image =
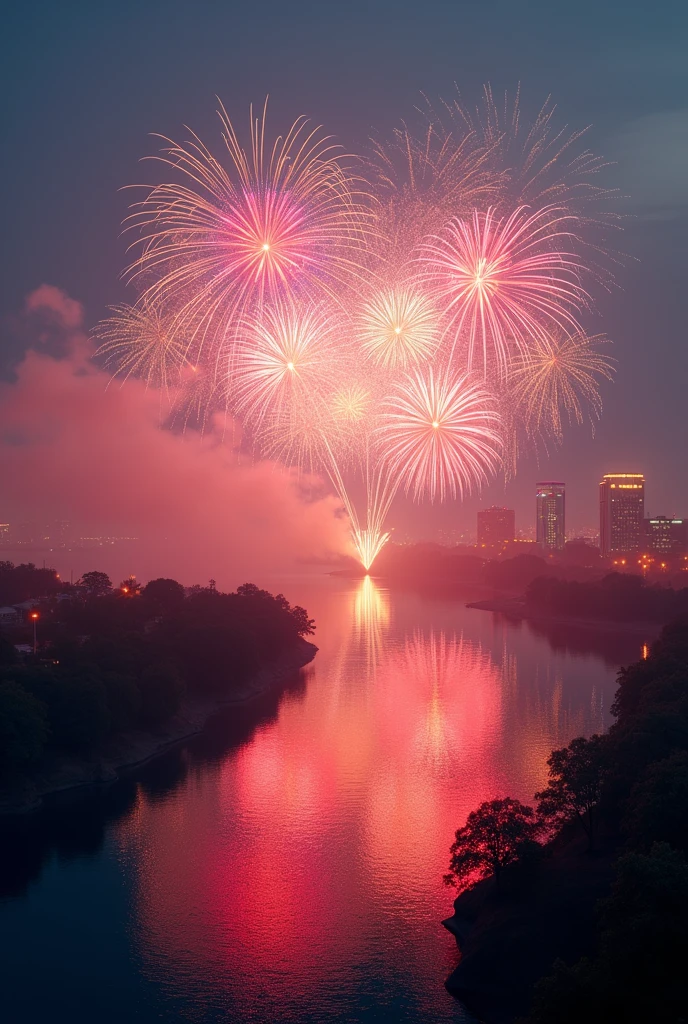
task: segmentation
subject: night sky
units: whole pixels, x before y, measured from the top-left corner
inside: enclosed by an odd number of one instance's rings
[[[570,528],[597,525],[597,485],[601,472],[628,470],[647,474],[647,513],[688,515],[686,384],[688,366],[685,303],[687,293],[685,243],[688,215],[688,9],[685,0],[562,3],[504,0],[344,3],[183,3],[149,3],[15,3],[5,10],[3,25],[4,165],[4,269],[0,284],[0,312],[4,319],[0,368],[9,376],[26,340],[9,318],[41,283],[57,286],[85,306],[87,327],[104,314],[105,305],[126,298],[119,274],[126,260],[119,227],[129,199],[122,185],[152,180],[154,169],[137,161],[157,148],[149,132],[184,138],[182,124],[191,125],[201,137],[216,143],[215,93],[223,99],[235,121],[244,124],[248,105],[270,95],[270,120],[274,127],[304,113],[324,124],[347,148],[360,149],[372,131],[389,132],[425,93],[432,98],[452,95],[456,82],[466,103],[477,103],[483,83],[490,81],[496,93],[521,84],[523,110],[533,115],[549,94],[556,100],[560,122],[576,129],[590,124],[588,147],[617,163],[606,179],[629,197],[621,207],[630,216],[616,244],[629,256],[617,270],[618,289],[597,295],[599,316],[585,321],[590,331],[604,331],[614,340],[618,369],[616,384],[604,387],[604,414],[593,441],[585,427],[569,431],[564,448],[539,466],[523,459],[516,482],[494,486],[479,499],[437,510],[400,506],[396,525],[419,534],[438,527],[473,526],[475,509],[486,502],[513,504],[519,528],[532,523],[536,479],[566,480]]]

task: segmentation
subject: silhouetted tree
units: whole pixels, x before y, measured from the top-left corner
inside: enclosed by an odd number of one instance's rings
[[[0,566],[0,605],[10,605],[32,599],[49,595],[59,590],[62,585],[57,574],[54,569],[37,568],[33,563],[16,565],[7,561],[1,561]]]
[[[508,797],[482,803],[477,809],[469,814],[465,826],[457,831],[450,850],[451,856],[449,873],[444,878],[446,884],[469,888],[479,880],[493,875],[499,888],[501,872],[504,868],[530,853],[538,846],[537,840],[541,827],[532,808]]]
[[[184,587],[175,580],[167,578],[158,578],[148,582],[141,593],[151,613],[155,615],[169,614],[179,610],[183,604],[185,596]]]
[[[553,751],[547,762],[549,769],[549,782],[547,788],[535,795],[538,805],[538,815],[552,826],[559,826],[574,817],[578,820],[588,838],[589,848],[593,848],[597,822],[597,807],[600,800],[607,762],[607,746],[603,737],[594,735],[588,739],[581,737],[575,739],[565,748]]]
[[[84,587],[89,594],[93,596],[101,596],[110,592],[112,588],[112,584],[109,577],[106,573],[94,570],[83,574],[76,585]]]
[[[230,693],[254,674],[293,648],[299,637],[313,632],[314,624],[303,607],[292,608],[283,595],[274,596],[250,583],[229,594],[210,588],[195,588],[187,597],[182,586],[172,579],[152,580],[140,597],[130,600],[108,589],[111,583],[105,573],[86,573],[82,582],[87,591],[82,600],[56,603],[45,612],[51,628],[51,663],[32,659],[18,661],[13,645],[0,642],[0,683],[14,683],[46,713],[48,729],[46,747],[53,755],[64,749],[96,749],[111,734],[135,727],[150,727],[177,713],[186,687],[192,692]],[[3,724],[8,733],[15,730],[16,694],[13,690]],[[34,706],[24,700],[22,708]]]
[[[485,582],[492,586],[505,589],[522,591],[538,577],[546,577],[547,573],[552,571],[544,559],[536,555],[525,554],[501,561],[488,562],[485,566],[484,573]]]

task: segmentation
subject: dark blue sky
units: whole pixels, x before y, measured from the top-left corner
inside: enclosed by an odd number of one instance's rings
[[[149,131],[179,136],[183,122],[215,141],[214,94],[220,95],[237,121],[269,92],[272,124],[306,113],[325,125],[349,148],[362,145],[372,129],[390,129],[406,114],[423,91],[431,97],[449,95],[457,83],[466,101],[477,100],[483,82],[512,90],[521,81],[524,110],[534,112],[550,93],[557,102],[561,123],[580,128],[590,123],[589,146],[618,163],[610,179],[632,197],[625,208],[632,214],[619,245],[633,257],[618,273],[619,290],[601,299],[590,329],[606,331],[616,342],[617,384],[605,389],[605,413],[594,442],[581,430],[570,432],[564,449],[539,468],[527,460],[508,491],[495,485],[482,500],[514,503],[520,526],[532,518],[534,480],[547,477],[567,480],[571,526],[596,523],[596,485],[601,472],[629,468],[647,473],[648,513],[688,514],[686,387],[688,368],[686,319],[688,198],[688,4],[683,0],[579,0],[574,4],[509,0],[342,3],[228,2],[63,3],[13,4],[4,17],[2,71],[5,114],[4,210],[5,262],[0,285],[0,314],[17,310],[26,294],[43,282],[57,285],[85,304],[90,322],[101,316],[105,305],[124,297],[118,278],[125,250],[117,231],[128,201],[119,186],[151,178],[138,157],[155,150]],[[437,523],[470,522],[480,501],[434,515]]]

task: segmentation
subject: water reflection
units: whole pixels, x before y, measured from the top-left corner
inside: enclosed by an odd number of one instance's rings
[[[598,651],[574,650],[528,628],[468,609],[457,599],[391,592],[368,576],[361,581],[297,581],[277,587],[308,608],[318,622],[319,655],[293,685],[251,704],[227,710],[204,735],[89,804],[28,824],[2,844],[5,895],[13,897],[0,908],[0,922],[13,937],[0,950],[9,969],[9,992],[26,1021],[54,1019],[49,994],[30,985],[27,971],[36,933],[49,942],[64,985],[65,1020],[114,1024],[124,1019],[152,1020],[228,1021],[460,1021],[468,1018],[442,987],[456,960],[455,944],[439,925],[452,899],[441,883],[454,830],[480,800],[507,793],[529,801],[546,776],[545,759],[552,747],[604,727],[616,673]],[[92,878],[95,905],[86,927],[65,932],[54,906],[83,907],[84,879]],[[639,656],[637,640],[626,638],[622,661]],[[101,892],[111,893],[109,906],[95,909]]]

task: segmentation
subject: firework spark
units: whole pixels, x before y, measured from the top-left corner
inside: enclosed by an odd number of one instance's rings
[[[169,140],[158,159],[186,177],[184,182],[166,182],[152,188],[129,219],[129,227],[138,231],[139,256],[129,267],[130,280],[156,278],[147,288],[147,294],[166,299],[180,295],[184,297],[176,318],[186,327],[200,351],[205,341],[225,337],[247,306],[257,306],[294,287],[311,296],[327,294],[356,274],[363,260],[366,214],[359,180],[346,170],[338,147],[302,116],[270,146],[266,139],[266,109],[258,119],[250,113],[250,147],[247,154],[222,104],[218,112],[226,151],[224,163],[217,159],[194,133],[186,145]]]
[[[358,383],[343,385],[332,397],[331,406],[334,419],[339,423],[347,425],[358,425],[364,422],[372,400],[372,394],[369,389]]]
[[[432,356],[438,343],[438,314],[432,303],[421,293],[412,289],[398,287],[381,292],[364,306],[361,318],[361,339],[364,353],[376,363],[386,369],[393,369],[424,361]]]
[[[545,339],[537,339],[526,359],[514,369],[512,376],[512,391],[514,399],[522,408],[527,430],[534,437],[544,434],[560,440],[563,432],[562,412],[568,417],[569,422],[584,423],[586,409],[593,421],[600,416],[602,404],[599,388],[600,380],[612,380],[615,361],[598,349],[609,341],[601,336],[558,334]]]
[[[112,371],[113,376],[120,376],[125,380],[131,376],[145,380],[147,386],[159,388],[165,391],[180,384],[183,372],[188,363],[186,356],[186,346],[175,329],[172,317],[163,314],[157,304],[143,301],[135,306],[124,304],[112,307],[113,316],[98,323],[94,332],[95,336],[101,343],[95,355],[102,357],[104,366]]]
[[[458,96],[446,105],[455,134],[468,134],[488,154],[485,163],[500,174],[501,194],[506,203],[564,206],[586,220],[594,213],[594,219],[615,220],[613,216],[602,213],[604,203],[616,197],[618,193],[598,184],[594,178],[609,165],[603,158],[578,147],[588,129],[573,131],[556,125],[556,107],[548,98],[532,121],[522,115],[520,88],[512,99],[506,94],[498,101],[490,85],[485,85],[482,100],[473,113]]]
[[[325,396],[336,382],[337,359],[340,355],[341,314],[325,306],[313,306],[288,300],[261,309],[258,315],[246,319],[228,380],[228,391],[232,405],[240,415],[259,426],[266,416],[280,418],[324,405]]]
[[[522,207],[502,218],[491,208],[484,215],[476,211],[470,220],[452,219],[440,234],[430,238],[420,246],[418,259],[420,276],[427,278],[444,308],[457,344],[465,346],[467,370],[480,369],[486,377],[490,369],[505,374],[514,355],[526,353],[531,339],[547,337],[545,324],[579,329],[575,314],[589,299],[579,280],[585,268],[577,254],[561,250],[561,244],[573,242],[574,217],[556,207],[546,207],[533,213]]]
[[[501,190],[504,171],[496,168],[490,157],[490,145],[486,146],[479,132],[465,122],[460,125],[453,121],[448,106],[441,104],[442,109],[439,114],[429,106],[421,114],[421,123],[414,125],[404,123],[392,133],[391,140],[374,139],[368,165],[370,175],[380,199],[379,216],[384,229],[383,236],[392,250],[404,250],[409,240],[438,230],[449,217],[494,202]]]
[[[384,460],[403,481],[406,492],[412,491],[415,500],[427,495],[430,500],[461,497],[486,481],[500,464],[500,419],[492,396],[481,383],[445,370],[436,374],[431,368],[426,374],[417,372],[408,376],[393,398],[388,400],[379,433]]]

